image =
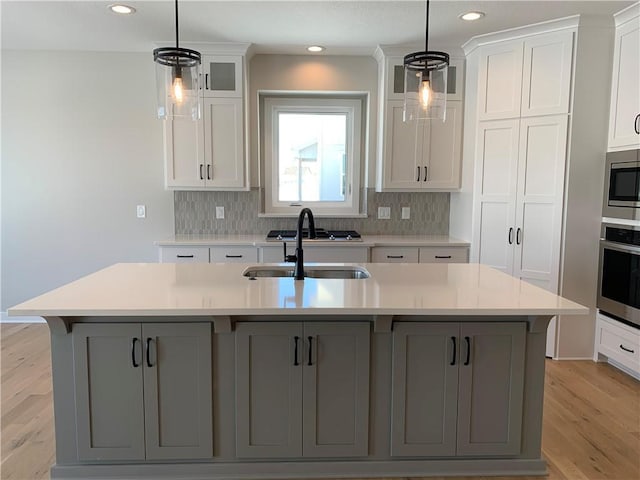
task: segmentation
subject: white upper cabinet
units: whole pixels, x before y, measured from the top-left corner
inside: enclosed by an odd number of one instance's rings
[[[243,55],[203,55],[201,88],[202,116],[198,121],[169,119],[165,121],[164,129],[165,151],[165,184],[167,188],[178,190],[248,190],[247,171],[247,153],[245,149],[245,114],[243,60]]]
[[[569,113],[570,86],[572,66],[573,32],[564,31],[527,38],[524,42],[524,61],[522,81],[522,93],[521,116],[551,115],[556,114]]]
[[[616,15],[616,25],[610,110],[608,146],[610,151],[633,149],[640,148],[640,4],[636,4]]]
[[[478,113],[479,120],[493,120],[520,117],[522,77],[523,47],[523,41],[514,41],[484,47],[480,57],[479,68]]]
[[[573,32],[565,31],[531,36],[524,39],[511,41],[485,46],[480,56],[479,69],[478,114],[479,120],[491,120],[568,113],[569,109],[573,42]]]
[[[230,97],[241,98],[243,95],[243,77],[242,72],[243,56],[221,55],[205,55],[202,59],[202,85],[204,97]]]
[[[380,48],[375,55],[380,65],[379,72],[381,97],[379,115],[380,116],[376,191],[451,191],[460,189],[461,150],[462,141],[464,60],[452,58],[448,73],[446,122],[434,121],[404,122],[403,117],[404,78],[403,57],[394,50],[393,55],[386,56]]]

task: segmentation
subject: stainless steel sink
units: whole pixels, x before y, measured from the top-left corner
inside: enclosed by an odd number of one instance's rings
[[[305,277],[321,279],[365,279],[370,277],[369,272],[362,267],[354,266],[313,266],[304,269]],[[294,266],[250,266],[243,272],[243,276],[251,278],[268,277],[294,277]]]

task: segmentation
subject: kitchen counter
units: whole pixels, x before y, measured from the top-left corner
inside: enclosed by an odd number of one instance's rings
[[[364,246],[368,247],[385,246],[470,246],[469,242],[463,241],[447,235],[374,235],[362,234],[362,241],[313,241],[314,245],[332,244],[342,246]],[[266,241],[266,234],[252,234],[250,235],[178,235],[174,237],[154,242],[159,246],[211,246],[222,245],[229,246],[233,245],[242,246],[268,246],[281,243],[277,241]]]
[[[522,315],[586,314],[587,308],[486,266],[478,264],[431,264],[427,267],[419,264],[363,264],[371,275],[369,279],[352,280],[308,278],[298,282],[291,278],[261,278],[250,280],[242,275],[248,264],[117,264],[9,309],[9,315],[51,316],[122,315],[140,316],[163,315],[289,315],[301,313],[363,315]]]
[[[368,279],[248,278],[242,275],[248,264],[116,264],[9,309],[9,315],[42,315],[50,325],[57,462],[51,469],[51,480],[132,478],[153,480],[248,479],[443,476],[544,475],[547,467],[541,454],[546,328],[553,315],[585,314],[585,307],[479,264],[361,264],[371,274]]]

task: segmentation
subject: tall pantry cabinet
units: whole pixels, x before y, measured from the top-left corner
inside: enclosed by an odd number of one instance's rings
[[[462,187],[460,193],[451,193],[451,235],[471,239],[470,261],[483,263],[595,309],[599,229],[608,111],[608,98],[612,52],[613,25],[611,17],[574,17],[562,19],[476,37],[463,46],[467,59],[467,73]],[[573,320],[560,318],[551,321],[547,338],[547,355],[554,357],[590,358],[595,318],[593,313]],[[470,228],[462,224],[466,215]]]

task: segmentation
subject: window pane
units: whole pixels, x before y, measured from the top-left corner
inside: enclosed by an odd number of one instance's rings
[[[345,201],[346,161],[346,134],[347,114],[278,113],[278,202],[296,202],[300,201],[327,202]]]

